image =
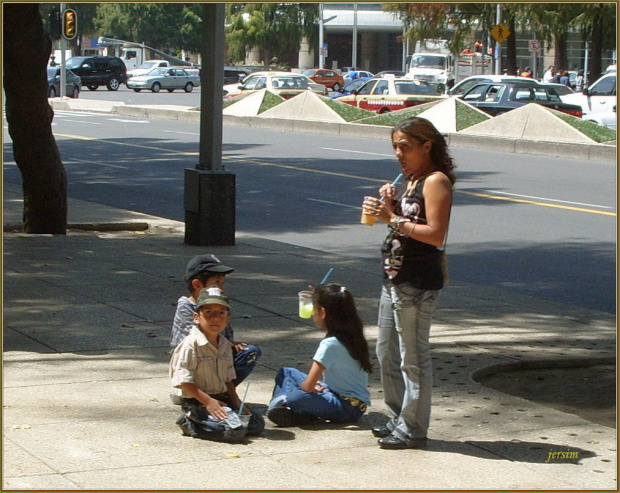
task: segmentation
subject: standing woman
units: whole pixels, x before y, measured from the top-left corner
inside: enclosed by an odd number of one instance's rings
[[[376,350],[380,366],[385,401],[392,418],[384,425],[373,428],[373,434],[380,438],[378,442],[381,448],[390,449],[420,448],[426,445],[430,416],[432,381],[432,373],[429,336],[432,315],[441,289],[444,284],[445,258],[443,250],[447,234],[452,202],[452,188],[456,178],[453,172],[454,166],[444,138],[427,119],[414,117],[401,122],[392,129],[392,144],[397,158],[407,179],[407,187],[403,195],[397,199],[395,186],[384,184],[379,191],[382,201],[375,198],[364,201],[364,213],[375,215],[389,226],[389,231],[382,248],[384,276],[378,319],[379,329]]]

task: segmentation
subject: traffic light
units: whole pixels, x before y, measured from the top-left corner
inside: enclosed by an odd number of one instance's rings
[[[65,9],[62,16],[63,24],[63,35],[65,39],[70,40],[74,39],[77,35],[77,16],[76,12],[72,9]]]
[[[51,11],[50,16],[50,35],[51,39],[56,40],[61,39],[62,33],[62,24],[60,12],[57,8]]]

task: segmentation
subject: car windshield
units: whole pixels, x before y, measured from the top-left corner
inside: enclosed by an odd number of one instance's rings
[[[153,69],[146,75],[153,76],[160,76],[165,74],[168,69],[166,68],[157,67]]]
[[[417,81],[400,81],[396,80],[394,83],[395,89],[397,94],[425,95],[437,95],[437,93],[429,84]]]
[[[411,64],[412,67],[439,68],[444,68],[445,59],[444,57],[429,55],[417,55],[412,57]]]
[[[73,57],[68,60],[67,60],[66,64],[67,68],[72,69],[79,68],[82,64],[85,58],[81,58]]]
[[[272,77],[272,84],[273,88],[288,89],[308,89],[308,84],[306,78],[296,77],[286,77]]]
[[[309,77],[315,75],[315,73],[318,71],[310,69],[303,72],[303,75],[305,75]]]

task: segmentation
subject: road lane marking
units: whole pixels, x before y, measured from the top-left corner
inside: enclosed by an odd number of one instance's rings
[[[528,199],[566,204],[582,206],[592,207],[604,209],[614,209],[611,207],[594,204],[560,200],[543,197],[532,196],[516,194],[511,193],[492,190],[488,190],[489,194],[490,193]]]
[[[390,154],[376,153],[364,151],[358,151],[346,149],[328,148],[322,148],[320,149],[327,150],[340,152],[353,153],[369,155],[385,157],[392,158],[394,157],[394,154]]]
[[[530,200],[501,196],[493,195],[486,193],[475,192],[460,190],[456,190],[455,193],[457,193],[495,200],[500,200],[518,203],[522,203],[544,207],[558,208],[560,209],[576,211],[609,216],[616,217],[616,213],[570,206],[545,202]]]
[[[312,198],[307,198],[307,200],[326,204],[331,205],[335,205],[335,206],[351,208],[358,209],[362,209],[362,207],[360,206],[352,206],[352,205],[335,202],[323,200]]]

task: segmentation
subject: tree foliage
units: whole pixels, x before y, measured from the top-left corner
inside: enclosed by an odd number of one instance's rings
[[[298,51],[303,37],[313,40],[317,38],[318,4],[313,4],[244,3],[246,4],[227,4],[227,42],[230,59],[240,61],[244,59],[247,52],[254,48],[259,48],[263,62],[267,67],[273,56],[281,57],[283,53],[293,50]]]
[[[101,35],[114,38],[143,43],[154,48],[171,53],[179,53],[183,49],[189,51],[198,52],[200,48],[200,7],[196,4],[168,3],[102,3],[97,5],[96,14],[93,21],[94,28]]]

